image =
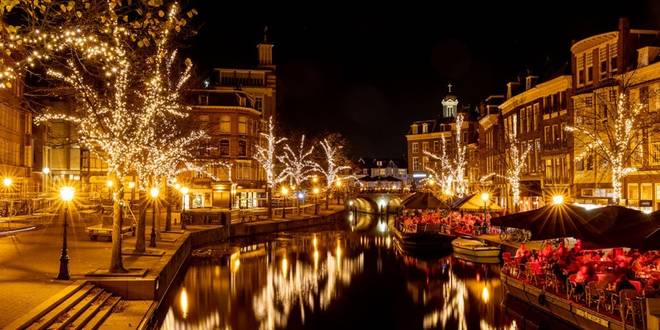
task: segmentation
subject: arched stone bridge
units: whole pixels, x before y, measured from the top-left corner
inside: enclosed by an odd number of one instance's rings
[[[361,212],[372,213],[379,213],[382,206],[383,207],[390,212],[395,212],[401,208],[401,201],[413,193],[410,192],[357,192],[350,195],[347,202],[350,205],[352,201],[354,208]]]

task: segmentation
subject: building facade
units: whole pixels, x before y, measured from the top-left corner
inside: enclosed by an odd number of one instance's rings
[[[507,98],[499,107],[504,128],[501,138],[505,146],[504,165],[515,166],[512,157],[511,146],[514,142],[521,154],[529,149],[522,163],[520,182],[520,200],[518,205],[513,205],[512,199],[507,204],[508,209],[526,210],[535,209],[543,205],[555,194],[566,194],[570,188],[572,180],[571,175],[572,156],[569,147],[571,143],[564,129],[570,118],[569,101],[571,90],[571,76],[563,75],[536,85],[537,76],[527,76],[523,87],[519,82],[508,82],[507,87]],[[512,188],[508,186],[506,197],[510,196]]]
[[[192,108],[190,123],[194,128],[200,128],[206,131],[208,138],[199,145],[195,153],[197,166],[206,170],[187,174],[181,179],[190,183],[190,199],[186,206],[191,208],[208,207],[237,208],[251,208],[265,204],[265,179],[263,171],[257,161],[253,157],[256,145],[263,143],[261,135],[269,118],[276,119],[276,109],[277,79],[272,58],[273,45],[265,41],[257,45],[258,66],[252,69],[232,68],[215,69],[211,78],[205,81],[202,88],[189,91],[188,102]]]
[[[660,52],[660,31],[631,29],[627,19],[620,19],[618,30],[588,37],[573,44],[571,48],[572,61],[574,120],[579,121],[591,118],[599,118],[594,124],[593,132],[604,135],[602,127],[607,125],[607,110],[616,107],[618,93],[626,93],[632,101],[644,104],[645,126],[639,134],[639,141],[635,141],[637,148],[625,165],[634,167],[638,170],[624,178],[621,204],[647,211],[660,210],[660,182],[658,152],[660,137],[658,133],[659,107],[658,102],[660,67],[658,56]],[[611,164],[596,152],[585,152],[585,143],[576,143],[573,151],[575,155],[585,155],[575,160],[573,196],[578,203],[606,205],[612,202],[613,192],[611,178]]]
[[[32,116],[30,112],[24,110],[21,104],[22,92],[22,84],[12,84],[12,88],[0,89],[0,174],[2,178],[2,195],[8,197],[24,197],[39,190],[43,179],[37,173],[32,181],[33,152],[32,147]]]
[[[449,85],[449,93],[442,101],[442,114],[433,119],[417,121],[412,123],[406,136],[407,146],[408,173],[412,178],[412,184],[416,185],[421,180],[428,177],[431,169],[439,173],[440,165],[438,161],[424,152],[429,152],[435,155],[442,155],[443,137],[445,141],[446,153],[452,161],[456,158],[457,140],[456,116],[460,113],[465,117],[460,130],[460,138],[462,145],[466,146],[466,159],[465,179],[471,184],[478,182],[479,176],[478,131],[478,123],[469,106],[460,106],[457,96],[451,94],[451,85]]]

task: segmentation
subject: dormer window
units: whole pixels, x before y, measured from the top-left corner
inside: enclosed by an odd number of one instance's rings
[[[428,124],[426,123],[425,122],[422,126],[422,133],[428,133]]]
[[[414,125],[411,125],[412,134],[418,134],[418,128],[416,124],[412,124]]]

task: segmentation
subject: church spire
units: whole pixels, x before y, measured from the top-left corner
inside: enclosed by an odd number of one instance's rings
[[[268,30],[268,26],[265,26],[263,32],[263,41],[257,45],[259,66],[269,68],[274,68],[272,56],[272,52],[273,44],[268,42],[268,35],[267,37]]]

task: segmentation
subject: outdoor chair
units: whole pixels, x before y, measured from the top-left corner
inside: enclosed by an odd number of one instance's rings
[[[526,273],[527,277],[527,281],[534,284],[538,284],[539,280],[544,274],[539,262],[529,262],[527,266],[527,270]]]
[[[598,284],[595,280],[590,282],[588,282],[585,288],[585,298],[587,307],[591,307],[594,303],[597,311],[600,312],[600,306],[605,303],[604,298],[605,300],[604,294],[600,288],[599,289]]]
[[[548,267],[545,271],[545,275],[544,280],[543,287],[546,292],[548,288],[553,288],[554,292],[557,293],[560,291],[560,281],[552,271]]]
[[[575,273],[566,280],[567,297],[569,300],[573,300],[579,303],[581,299],[581,295],[578,293],[577,286],[576,282],[574,281],[575,277]]]
[[[637,290],[627,289],[619,291],[620,305],[620,309],[621,317],[624,323],[624,328],[628,318],[632,318],[632,322],[633,328],[637,328],[638,319],[642,322],[642,329],[646,329],[645,312],[643,304],[643,300],[641,296],[640,297],[636,291]]]

